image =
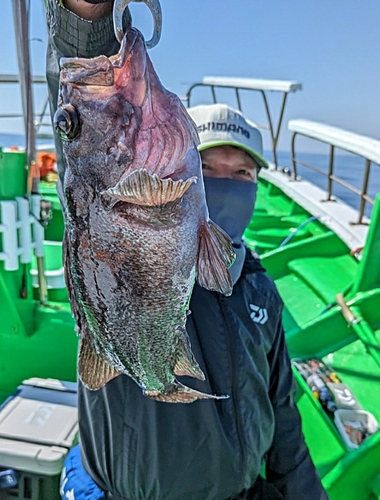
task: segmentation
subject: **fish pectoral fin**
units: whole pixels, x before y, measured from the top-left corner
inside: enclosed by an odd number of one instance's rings
[[[203,224],[200,230],[200,236],[199,249],[196,272],[199,285],[209,290],[216,291],[228,296],[232,294],[232,280],[228,269],[233,263],[236,257],[231,240],[227,234],[218,226],[213,221],[209,220]]]
[[[207,394],[188,387],[175,380],[169,391],[164,393],[161,393],[157,391],[144,391],[144,395],[149,397],[157,401],[171,403],[190,403],[195,401],[199,399],[212,399],[221,400],[229,398],[229,395],[216,396],[218,395]]]
[[[164,205],[182,198],[185,193],[193,183],[197,183],[197,177],[192,177],[184,181],[182,180],[175,181],[171,179],[161,179],[157,174],[151,174],[145,169],[141,169],[130,174],[119,182],[116,186],[105,191],[113,199],[115,204],[119,201],[145,206],[159,206]]]
[[[122,373],[105,361],[96,353],[94,348],[88,338],[82,337],[80,342],[80,346],[78,366],[78,373],[81,381],[89,390],[97,390],[104,386],[109,381]]]
[[[181,334],[177,350],[177,359],[176,364],[174,368],[174,374],[178,376],[190,376],[196,378],[200,380],[205,380],[205,376],[203,372],[196,361],[192,351],[189,338],[187,333],[185,329],[180,328]]]

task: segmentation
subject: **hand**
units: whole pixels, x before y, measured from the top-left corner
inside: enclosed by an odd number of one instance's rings
[[[87,20],[98,20],[111,14],[113,6],[113,0],[63,0],[63,3],[66,8],[74,13],[80,17]]]

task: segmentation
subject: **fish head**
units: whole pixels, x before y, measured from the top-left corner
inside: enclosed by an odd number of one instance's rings
[[[143,169],[162,178],[185,178],[195,174],[189,171],[189,165],[200,165],[197,149],[198,137],[194,124],[177,96],[166,90],[160,82],[147,53],[144,38],[138,30],[131,28],[125,34],[119,53],[111,57],[101,56],[92,59],[76,58],[61,58],[60,90],[57,110],[54,117],[55,129],[62,139],[66,168],[75,179],[75,183],[82,181],[99,193],[114,186],[124,177],[137,170]]]

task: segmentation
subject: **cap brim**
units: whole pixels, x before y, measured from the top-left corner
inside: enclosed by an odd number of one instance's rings
[[[249,154],[257,163],[260,168],[269,168],[267,161],[263,157],[253,150],[240,143],[232,141],[212,141],[214,142],[203,143],[198,146],[198,149],[200,152],[213,147],[222,146],[232,146],[237,147],[243,150]]]

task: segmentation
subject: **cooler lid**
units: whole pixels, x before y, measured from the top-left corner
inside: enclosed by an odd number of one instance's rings
[[[64,460],[68,452],[66,448],[55,446],[47,446],[0,438],[0,467],[11,468],[22,471],[43,475],[53,476],[61,473],[64,464]]]
[[[42,378],[35,377],[23,380],[22,384],[25,385],[42,388],[67,392],[72,392],[77,393],[77,383],[73,382],[65,381],[57,379],[48,378],[44,379]]]
[[[67,448],[71,447],[76,437],[78,430],[78,413],[76,407],[24,398],[16,396],[5,405],[0,412],[0,438],[5,438],[32,443],[43,444],[53,446],[63,446]]]

